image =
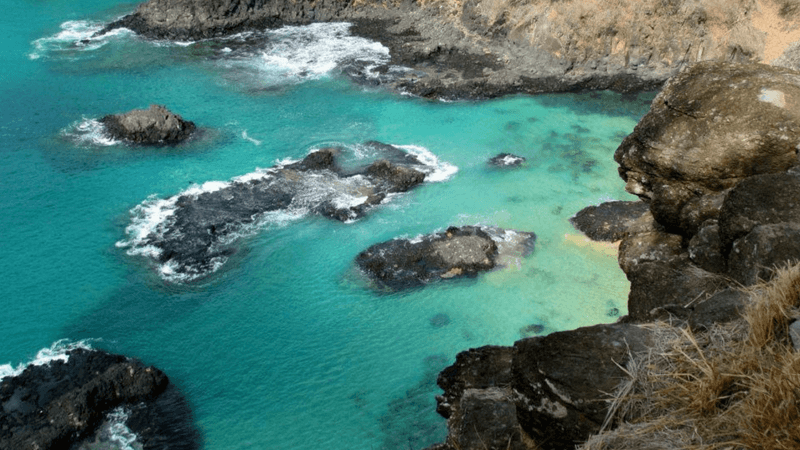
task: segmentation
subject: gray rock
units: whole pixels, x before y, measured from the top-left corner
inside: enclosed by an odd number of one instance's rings
[[[183,120],[180,116],[171,112],[161,105],[151,105],[148,109],[142,110],[136,109],[123,114],[108,115],[99,120],[105,127],[107,133],[115,139],[128,141],[136,144],[149,145],[155,145],[176,144],[189,138],[197,127],[193,122]]]
[[[493,269],[510,255],[523,256],[533,251],[536,234],[527,232],[512,232],[495,228],[467,227],[451,227],[442,233],[437,233],[413,239],[396,239],[373,245],[356,256],[356,264],[380,286],[395,290],[423,285],[433,281],[461,277],[473,277],[482,272]],[[511,240],[515,245],[508,245]]]

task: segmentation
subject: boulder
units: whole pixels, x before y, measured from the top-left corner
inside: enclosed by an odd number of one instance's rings
[[[618,264],[630,278],[630,274],[637,272],[640,264],[654,262],[676,265],[682,264],[688,260],[688,254],[684,248],[682,236],[665,231],[663,227],[655,221],[651,213],[645,212],[642,216],[629,224],[624,234],[618,250]]]
[[[800,76],[793,70],[757,64],[736,64],[716,62],[702,62],[688,68],[670,80],[654,100],[650,110],[614,153],[621,177],[626,181],[626,190],[649,202],[651,211],[658,222],[672,231],[690,236],[704,220],[715,218],[719,197],[702,201],[697,199],[706,196],[714,196],[748,177],[759,174],[784,172],[798,163],[797,154],[800,143]],[[688,206],[693,211],[682,211]]]
[[[788,222],[800,223],[800,196],[796,193],[800,192],[800,176],[791,171],[783,173],[754,176],[747,179],[738,184],[726,197],[720,212],[719,221],[719,230],[721,243],[725,252],[730,251],[731,247],[736,240],[747,235],[755,226]]]
[[[365,175],[377,183],[385,185],[385,189],[387,193],[403,192],[407,191],[423,182],[425,178],[425,174],[412,168],[396,165],[384,160],[380,160],[373,163],[365,170]]]
[[[501,153],[489,159],[488,164],[495,167],[514,167],[522,165],[526,160],[526,158],[508,153]]]
[[[800,222],[759,225],[754,228],[745,236],[735,241],[728,259],[728,273],[730,277],[745,286],[750,286],[762,281],[766,281],[772,278],[773,273],[776,268],[800,262]]]
[[[478,273],[494,269],[504,257],[499,250],[523,256],[532,250],[535,237],[534,233],[520,232],[513,232],[514,236],[521,237],[515,246],[504,245],[505,230],[467,226],[448,228],[445,232],[432,234],[412,239],[395,239],[374,245],[363,251],[356,258],[356,264],[381,287],[397,290],[422,285],[438,280],[462,277],[475,277]]]
[[[631,355],[646,351],[651,344],[652,336],[649,330],[634,325],[618,323],[588,327],[520,340],[515,343],[512,370],[512,385],[516,399],[517,417],[523,431],[531,436],[541,449],[572,449],[600,429],[607,412],[609,395],[626,376],[623,370]]]
[[[136,109],[125,113],[105,116],[99,120],[105,127],[107,133],[114,139],[145,145],[172,145],[183,141],[190,137],[197,127],[193,122],[183,120],[180,116],[169,111],[164,106],[152,105],[147,109]]]
[[[639,265],[636,271],[626,274],[631,284],[628,300],[628,315],[625,320],[632,322],[645,322],[654,320],[658,318],[664,318],[663,311],[670,312],[670,308],[682,308],[695,301],[700,300],[728,287],[732,284],[728,279],[719,275],[710,273],[698,267],[686,262],[679,264],[659,262],[647,262]]]
[[[649,210],[649,205],[640,201],[612,201],[584,208],[569,219],[573,226],[592,240],[614,242],[621,240],[626,234],[629,227]]]
[[[177,417],[161,405],[152,410],[163,413],[155,422],[172,423],[178,431],[177,443],[169,436],[152,436],[152,424],[141,405],[152,405],[162,396],[170,396],[169,402],[186,404],[174,389],[167,394],[169,383],[167,376],[157,368],[145,366],[139,362],[122,356],[94,350],[76,349],[68,352],[66,361],[56,360],[44,365],[30,366],[17,376],[3,378],[0,385],[0,448],[8,449],[39,448],[70,448],[91,437],[113,409],[121,407],[140,411],[132,414],[137,420],[128,420],[126,425],[138,436],[136,440],[146,448],[163,449],[170,448],[199,449],[198,433],[191,424],[191,416]],[[188,413],[188,409],[172,407],[171,412]]]

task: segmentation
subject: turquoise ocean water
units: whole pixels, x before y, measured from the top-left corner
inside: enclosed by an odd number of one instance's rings
[[[344,25],[319,25],[273,31],[264,47],[243,52],[222,42],[173,43],[145,41],[126,31],[80,43],[103,23],[133,10],[136,4],[106,0],[82,1],[4,1],[0,39],[0,248],[1,300],[0,375],[10,374],[28,362],[45,360],[68,345],[86,345],[132,356],[163,369],[188,398],[207,449],[418,449],[444,438],[446,422],[435,414],[436,374],[464,349],[490,344],[511,345],[529,324],[544,325],[543,333],[616,320],[615,310],[624,315],[628,284],[608,246],[587,244],[575,234],[567,219],[583,207],[612,199],[629,199],[617,174],[612,152],[646,110],[652,94],[622,96],[612,93],[521,96],[483,102],[431,102],[355,85],[337,73],[336,65],[350,58],[382,61],[387,53],[380,45],[349,36]],[[137,209],[211,181],[226,181],[326,145],[344,145],[357,158],[357,144],[369,140],[413,147],[438,159],[442,176],[371,211],[365,219],[345,224],[314,216],[275,217],[238,242],[239,251],[216,273],[187,284],[163,278],[155,265],[121,245],[137,231]],[[533,231],[538,235],[535,253],[503,269],[472,279],[440,283],[403,293],[375,292],[353,266],[353,258],[369,245],[399,236],[410,237],[456,225],[479,224]],[[96,118],[155,103],[164,104],[206,130],[201,138],[174,148],[137,148],[111,142],[97,131]],[[503,151],[527,157],[526,166],[512,170],[489,169],[485,161]],[[137,448],[134,440],[119,448]]]

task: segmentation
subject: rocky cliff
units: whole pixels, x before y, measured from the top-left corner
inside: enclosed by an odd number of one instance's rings
[[[800,59],[799,30],[800,4],[795,0],[737,0],[726,2],[715,0],[635,0],[563,1],[465,0],[375,1],[353,0],[150,0],[108,28],[125,26],[147,37],[177,39],[196,39],[222,36],[246,30],[323,21],[347,21],[354,24],[351,32],[380,41],[391,50],[391,64],[416,69],[385,81],[391,87],[424,96],[459,98],[483,98],[518,92],[545,92],[585,89],[612,89],[620,91],[655,88],[686,65],[701,61],[765,62],[794,67]]]
[[[501,448],[571,449],[602,429],[610,413],[610,393],[619,391],[622,380],[659,378],[648,374],[652,356],[671,352],[662,336],[673,335],[695,353],[686,364],[700,366],[704,350],[716,356],[718,342],[726,343],[726,352],[737,353],[744,338],[741,330],[758,322],[777,327],[769,339],[784,353],[788,342],[786,326],[795,318],[787,312],[800,306],[796,286],[800,270],[795,266],[791,280],[781,279],[777,287],[763,285],[757,290],[740,289],[770,280],[777,269],[800,260],[800,119],[797,115],[800,92],[800,72],[766,65],[706,62],[693,65],[672,78],[653,102],[650,110],[616,151],[615,158],[628,191],[641,197],[642,202],[615,202],[587,208],[573,218],[573,223],[595,240],[620,240],[619,263],[631,283],[627,315],[615,324],[594,326],[520,340],[512,347],[489,347],[465,351],[438,378],[444,393],[439,399],[439,412],[448,419],[449,438],[438,449]],[[711,393],[692,388],[684,400],[693,406],[712,398],[701,414],[722,414],[730,398],[740,399],[753,389],[742,387],[737,395],[729,394],[735,383],[723,382]],[[785,427],[797,426],[783,420],[761,428],[754,436],[787,435]],[[649,448],[686,448],[690,446],[664,440]],[[739,429],[713,438],[737,442]],[[618,438],[615,446],[594,448],[643,448],[640,441],[625,447]],[[752,353],[767,361],[760,344]],[[770,404],[793,401],[790,393],[786,399],[769,400]],[[740,369],[746,374],[760,366],[751,364]],[[766,303],[758,296],[767,291],[773,299]],[[622,420],[629,436],[638,432]],[[682,423],[669,425],[690,431],[691,426]],[[691,437],[686,442],[701,442],[707,436]],[[651,409],[644,415],[657,422]],[[720,361],[740,358],[726,354]],[[780,320],[770,318],[773,311]]]

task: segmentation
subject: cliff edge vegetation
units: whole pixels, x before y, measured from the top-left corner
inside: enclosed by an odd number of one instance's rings
[[[742,448],[772,450],[796,449],[800,443],[800,357],[798,336],[791,325],[800,317],[800,264],[779,269],[773,280],[750,287],[747,291],[751,300],[739,320],[724,324],[716,324],[706,331],[694,334],[689,328],[679,328],[658,322],[652,325],[656,337],[650,351],[629,361],[626,368],[629,378],[618,388],[605,427],[616,426],[589,439],[581,450],[648,450]]]

